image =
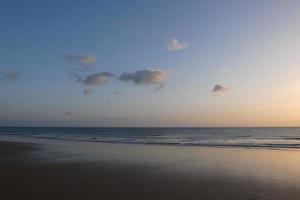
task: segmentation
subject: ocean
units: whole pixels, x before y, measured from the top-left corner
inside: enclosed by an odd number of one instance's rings
[[[201,146],[222,147],[234,147],[257,148],[277,148],[300,149],[300,128],[216,128],[53,128],[19,127],[0,127],[0,135],[20,136],[22,137],[41,138],[57,140],[85,141],[94,142],[117,143],[151,144],[170,145]]]

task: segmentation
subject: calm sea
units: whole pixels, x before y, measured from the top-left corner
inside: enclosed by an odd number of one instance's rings
[[[0,135],[8,135],[37,138],[43,138],[59,140],[85,141],[96,142],[121,143],[161,144],[195,146],[235,147],[260,148],[283,148],[300,149],[300,128],[28,128],[12,128],[2,127],[0,130]]]

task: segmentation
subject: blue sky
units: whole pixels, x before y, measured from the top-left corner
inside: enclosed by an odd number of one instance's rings
[[[0,21],[1,25],[0,40],[0,125],[9,126],[274,126],[298,126],[300,119],[300,104],[296,101],[299,97],[300,81],[298,77],[300,60],[298,55],[300,48],[300,2],[272,0],[252,1],[107,1],[50,0],[7,1],[3,0],[0,4]],[[90,67],[86,69],[86,63],[78,63],[83,58],[96,58],[89,63]],[[95,82],[87,82],[88,75],[97,74]],[[82,77],[79,81],[69,75],[75,71]],[[109,72],[114,77],[106,77],[98,73]],[[129,73],[126,80],[120,78],[123,73]],[[83,91],[88,88],[91,94],[83,95]],[[16,77],[12,78],[11,73],[17,73]],[[66,60],[66,56],[71,56],[72,60]]]

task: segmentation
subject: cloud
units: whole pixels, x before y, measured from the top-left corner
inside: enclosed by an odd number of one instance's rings
[[[175,38],[171,40],[167,43],[167,47],[168,51],[172,52],[181,50],[186,48],[190,45],[188,43],[180,42],[176,39]]]
[[[74,115],[73,114],[72,112],[65,112],[65,115],[70,116]]]
[[[150,69],[146,69],[144,70],[140,70],[133,73],[124,73],[120,75],[119,79],[122,81],[126,82],[130,82],[130,81],[137,85],[146,85],[144,86],[152,85],[156,85],[159,87],[156,89],[162,89],[164,86],[164,82],[167,78],[169,73],[167,72],[169,71],[161,70]]]
[[[89,75],[84,78],[78,79],[78,81],[87,86],[94,86],[101,85],[107,82],[108,79],[114,76],[112,73],[108,72],[99,72],[101,73],[96,73]],[[92,87],[87,87],[89,88],[85,88],[83,92],[82,92],[84,96],[87,96],[92,94],[94,90],[93,89]]]
[[[96,61],[96,57],[92,55],[80,55],[72,54],[68,54],[63,56],[64,61],[70,63],[75,64],[75,66],[71,69],[69,73],[70,77],[74,78],[77,82],[81,82],[83,81],[85,77],[87,72],[91,69]]]
[[[63,57],[65,61],[65,62],[72,63],[73,63],[82,67],[84,67],[88,68],[92,66],[93,66],[93,65],[96,61],[96,57],[92,55],[82,55],[70,54],[66,54],[68,55],[64,55]]]
[[[81,82],[85,85],[93,86],[98,85],[100,85],[104,83],[110,78],[114,76],[112,73],[108,72],[99,72],[101,73],[96,73],[86,76],[84,80]]]
[[[121,95],[122,93],[123,92],[115,91],[112,93],[116,95]]]
[[[81,82],[83,81],[85,77],[84,73],[77,68],[72,69],[69,73],[69,76],[72,78],[74,78],[76,82]]]
[[[85,96],[87,96],[93,93],[93,89],[91,88],[88,88],[84,89],[85,90],[81,93]]]
[[[96,61],[96,57],[92,55],[83,55],[71,54],[67,54],[63,56],[64,61],[75,65],[70,71],[69,73],[70,77],[75,79],[77,83],[78,82],[88,87],[83,90],[82,94],[85,96],[92,94],[94,89],[94,88],[91,87],[93,86],[101,85],[108,81],[108,79],[109,79],[114,76],[112,73],[108,72],[101,72],[90,74],[88,74]]]
[[[19,74],[15,71],[0,71],[0,77],[2,77],[6,79],[11,81],[15,81],[17,79],[18,75]]]
[[[229,90],[231,88],[220,84],[216,84],[212,90],[213,93],[225,92]]]

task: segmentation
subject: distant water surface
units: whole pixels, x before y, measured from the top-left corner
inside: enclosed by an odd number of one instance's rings
[[[8,135],[37,138],[43,138],[61,140],[84,141],[114,143],[130,143],[175,145],[198,146],[229,147],[263,148],[279,148],[300,149],[300,128],[53,128],[9,127],[2,127],[0,130],[0,135]]]

